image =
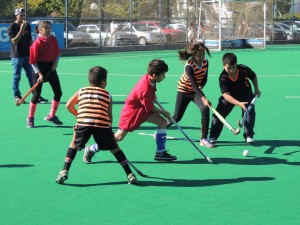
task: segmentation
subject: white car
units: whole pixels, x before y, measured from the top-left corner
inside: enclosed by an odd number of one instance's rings
[[[68,44],[71,47],[79,46],[81,47],[85,47],[94,46],[91,35],[81,31],[79,31],[75,28],[73,24],[68,21]],[[65,21],[53,20],[46,18],[47,19],[36,20],[31,22],[31,24],[38,24],[41,20],[45,20],[49,21],[53,24],[58,23],[64,23],[65,25]],[[64,39],[66,39],[66,31],[64,31]]]
[[[185,24],[173,23],[175,24],[169,24],[169,27],[175,29],[180,30],[186,32],[187,30],[187,28]]]
[[[137,35],[138,37],[138,42],[140,45],[155,44],[162,44],[166,43],[166,38],[164,34],[160,32],[152,31],[149,30],[145,25],[134,23],[130,24],[125,24],[122,29],[123,32],[132,33]]]

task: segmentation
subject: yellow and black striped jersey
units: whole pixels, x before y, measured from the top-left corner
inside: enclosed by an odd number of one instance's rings
[[[203,88],[205,85],[207,81],[208,67],[208,63],[207,59],[204,59],[201,67],[197,66],[192,59],[189,59],[186,63],[185,67],[184,72],[179,81],[178,80],[178,85],[177,89],[179,92],[190,93],[195,93],[195,87],[199,88],[199,87]]]
[[[109,110],[111,99],[109,92],[102,88],[98,87],[91,86],[89,87],[85,87],[80,89],[78,93],[78,105],[77,124],[83,126],[93,126],[98,127],[107,128],[111,126],[111,119],[109,115]]]

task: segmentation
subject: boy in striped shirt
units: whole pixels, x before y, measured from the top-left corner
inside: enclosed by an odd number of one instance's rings
[[[130,184],[136,183],[137,179],[130,169],[127,158],[116,142],[111,126],[112,122],[112,101],[110,93],[105,88],[107,84],[107,70],[101,67],[97,66],[90,69],[88,77],[91,86],[82,88],[73,95],[67,103],[66,106],[71,113],[76,116],[77,122],[74,128],[74,136],[67,152],[63,169],[60,172],[56,180],[57,183],[62,184],[68,179],[69,170],[78,150],[84,149],[86,144],[92,135],[97,144],[100,146],[100,150],[109,150],[114,156],[123,168],[127,176],[129,185]],[[78,109],[74,108],[77,103]]]

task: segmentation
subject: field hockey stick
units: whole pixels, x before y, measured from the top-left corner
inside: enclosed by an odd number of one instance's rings
[[[245,111],[241,122],[239,119],[238,122],[239,127],[243,127],[245,122],[247,118],[249,113],[254,105],[256,100],[258,97],[258,95],[255,95],[255,96],[252,100],[246,111]]]
[[[146,175],[135,166],[131,161],[127,160],[129,165],[141,176],[144,177],[148,176]]]
[[[39,86],[40,82],[36,82],[26,93],[21,99],[16,102],[16,105],[19,106],[23,103],[28,96],[30,94]]]
[[[210,163],[213,163],[213,161],[202,152],[195,144],[182,129],[177,123],[171,115],[170,118],[173,124],[177,125],[176,126],[189,141],[200,154]],[[166,111],[159,101],[156,98],[155,100],[156,104],[164,111]]]
[[[240,128],[234,129],[225,119],[222,115],[218,113],[218,111],[211,106],[209,106],[210,108],[213,112],[218,118],[232,133],[236,135],[240,133]]]
[[[20,100],[16,102],[16,105],[19,106],[23,103],[30,93],[31,93],[42,83],[38,81],[38,82],[35,83],[26,93]],[[47,73],[44,77],[44,78],[51,74],[53,71],[51,71]]]

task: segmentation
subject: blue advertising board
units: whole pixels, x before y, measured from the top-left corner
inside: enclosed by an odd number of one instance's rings
[[[263,48],[265,47],[264,40],[262,39],[253,38],[249,39],[242,39],[226,40],[222,40],[221,43],[221,49],[232,49],[251,48]],[[217,40],[204,40],[204,44],[210,49],[218,49],[219,47],[219,41]]]
[[[0,25],[0,52],[5,52],[10,51],[10,45],[9,36],[7,32],[8,29],[10,25],[11,24],[5,23],[1,24]],[[59,48],[64,48],[64,24],[62,23],[56,23],[52,25],[52,35],[56,37],[58,41]],[[33,40],[35,40],[38,34],[35,33],[35,24],[31,24],[32,34]]]

